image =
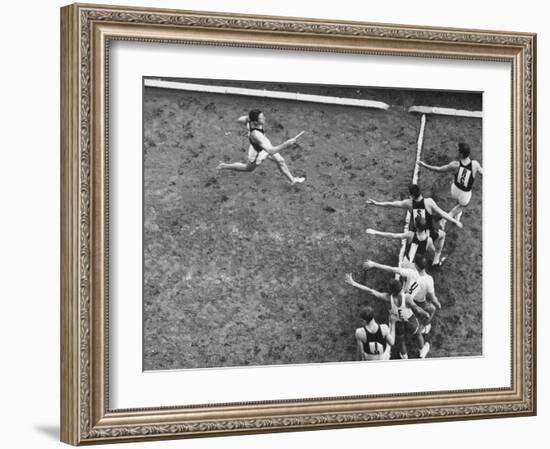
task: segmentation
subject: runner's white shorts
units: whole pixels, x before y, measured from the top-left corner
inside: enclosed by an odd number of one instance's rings
[[[453,182],[451,185],[451,194],[454,199],[458,202],[458,204],[464,207],[468,205],[471,199],[472,193],[472,191],[464,191],[458,188]]]
[[[251,145],[248,150],[248,154],[247,158],[250,163],[256,163],[256,165],[260,165],[264,160],[268,158],[276,162],[283,162],[284,160],[282,156],[278,153],[276,153],[271,155],[267,152],[263,150],[258,153]]]

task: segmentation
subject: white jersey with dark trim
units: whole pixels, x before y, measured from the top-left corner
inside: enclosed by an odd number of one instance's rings
[[[416,268],[401,268],[399,273],[404,279],[404,289],[405,293],[409,294],[415,302],[424,302],[428,293],[435,294],[434,287],[434,281],[432,276],[425,272],[421,274]]]
[[[399,274],[403,279],[403,289],[405,293],[410,295],[414,298],[416,291],[419,287],[418,271],[414,268],[402,268],[399,270]]]

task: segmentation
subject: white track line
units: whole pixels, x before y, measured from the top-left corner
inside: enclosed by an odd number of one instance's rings
[[[389,109],[389,105],[382,102],[363,99],[359,99],[317,95],[302,94],[298,92],[293,92],[275,91],[259,89],[241,88],[226,86],[205,85],[192,83],[187,83],[154,79],[144,79],[144,86],[148,87],[165,88],[177,90],[239,95],[266,98],[270,98],[329,104],[350,106],[379,109],[385,110]]]
[[[424,134],[426,118],[426,114],[422,114],[421,119],[421,124],[417,142],[417,148],[414,171],[413,170],[412,184],[417,184],[419,171],[419,167],[418,163],[420,159],[422,150]],[[407,240],[403,238],[401,249],[399,255],[399,266],[401,266],[403,261],[407,244]],[[411,212],[407,211],[404,228],[404,232],[408,231],[411,218]]]
[[[413,106],[409,108],[408,112],[415,112],[425,114],[445,115],[450,116],[460,117],[483,118],[483,113],[480,111],[458,110],[457,109],[445,108],[426,106]]]

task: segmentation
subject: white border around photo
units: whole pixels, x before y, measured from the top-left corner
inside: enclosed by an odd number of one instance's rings
[[[492,388],[510,386],[511,350],[511,280],[510,276],[511,244],[511,151],[510,142],[511,106],[511,69],[507,63],[347,54],[125,42],[112,42],[110,54],[110,288],[109,295],[110,307],[109,364],[111,409],[274,400]],[[142,80],[143,76],[226,79],[470,91],[483,92],[483,293],[483,357],[394,361],[387,363],[343,363],[142,372]]]

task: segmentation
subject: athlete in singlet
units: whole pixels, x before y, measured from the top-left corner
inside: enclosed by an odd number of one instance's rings
[[[374,317],[374,308],[367,306],[360,311],[360,316],[363,321],[364,325],[356,329],[355,335],[357,346],[357,360],[389,360],[391,347],[395,344],[395,319],[390,320],[390,326],[377,323]]]
[[[376,230],[370,228],[366,230],[366,234],[374,235],[401,240],[406,240],[407,244],[404,257],[408,261],[414,261],[415,256],[427,254],[428,251],[435,253],[435,249],[431,233],[426,221],[423,217],[419,216],[415,218],[415,221],[414,231],[408,231],[401,233],[384,232]]]
[[[434,278],[425,271],[429,264],[428,258],[424,255],[417,254],[413,264],[410,264],[404,268],[413,268],[416,272],[416,277],[415,279],[418,284],[418,288],[413,291],[413,299],[416,304],[429,314],[428,318],[419,318],[422,325],[421,333],[425,334],[429,333],[431,329],[431,322],[435,314],[436,310],[441,309],[441,305],[435,293],[434,282]]]
[[[305,181],[305,177],[296,177],[292,175],[284,159],[279,153],[281,151],[296,144],[297,139],[305,132],[303,131],[293,138],[288,140],[277,146],[273,146],[270,141],[265,135],[265,116],[260,110],[254,109],[248,115],[240,117],[238,121],[246,125],[248,129],[249,147],[246,163],[239,162],[231,163],[220,162],[216,170],[229,170],[245,172],[250,172],[256,169],[265,159],[269,159],[277,164],[282,174],[293,184],[301,183]]]
[[[442,210],[432,198],[424,198],[421,193],[420,188],[417,184],[411,184],[409,188],[410,197],[406,199],[398,201],[390,201],[382,202],[371,199],[366,200],[366,204],[384,207],[397,207],[407,209],[412,216],[412,220],[410,220],[412,230],[414,230],[415,217],[421,216],[425,219],[430,230],[430,235],[434,243],[435,251],[433,262],[433,266],[441,266],[444,260],[441,259],[441,256],[445,241],[446,234],[443,230],[435,228],[433,221],[433,215],[437,215],[454,223],[461,229],[463,225],[457,220]]]
[[[430,165],[422,161],[417,162],[419,165],[428,169],[439,173],[450,172],[454,171],[453,181],[451,185],[451,196],[458,202],[448,214],[460,221],[464,208],[470,203],[474,181],[477,175],[483,175],[483,170],[478,161],[470,159],[471,148],[468,144],[461,142],[458,145],[458,159],[442,166],[436,166]],[[443,230],[447,222],[441,219],[440,225]]]
[[[403,289],[405,293],[410,295],[417,306],[422,309],[422,313],[416,315],[422,324],[421,333],[428,333],[431,327],[430,323],[436,310],[442,307],[435,294],[433,278],[426,272],[426,268],[429,262],[425,255],[417,255],[413,263],[405,261],[402,267],[394,267],[382,264],[369,260],[363,263],[363,269],[369,269],[376,268],[399,276],[403,283]]]
[[[346,283],[361,290],[365,291],[378,299],[386,301],[390,306],[390,320],[396,320],[396,337],[401,359],[408,359],[408,354],[406,344],[406,335],[413,335],[418,344],[420,358],[425,358],[430,348],[430,344],[424,341],[423,337],[420,331],[420,325],[416,316],[427,316],[427,313],[416,305],[410,294],[406,293],[400,280],[396,279],[389,280],[389,293],[380,292],[365,285],[359,283],[354,280],[351,273],[347,273],[345,279]]]

